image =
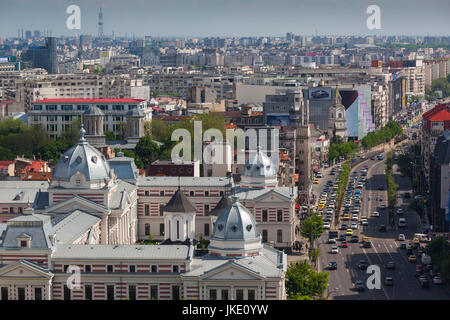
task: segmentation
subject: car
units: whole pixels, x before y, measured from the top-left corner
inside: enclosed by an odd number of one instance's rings
[[[328,241],[329,244],[336,244],[337,242],[335,238],[329,238]]]
[[[361,220],[367,220],[367,216],[366,215],[362,215],[361,218]]]
[[[337,262],[335,261],[330,261],[328,267],[329,270],[337,270]]]
[[[358,214],[353,214],[352,217],[353,222],[354,221],[358,221],[359,217],[358,219]]]
[[[346,233],[347,237],[349,234],[350,236],[353,235],[353,230],[351,229],[347,229]]]
[[[352,223],[351,225],[351,229],[357,229],[358,228],[357,223]]]
[[[378,188],[378,190],[384,190],[384,186],[383,185],[379,185]]]
[[[327,215],[324,220],[330,222],[332,221],[332,215],[327,214]]]
[[[357,280],[355,283],[355,287],[356,291],[364,291],[365,289],[364,285],[362,280]]]
[[[342,219],[345,220],[350,220],[350,215],[349,214],[345,214]]]
[[[403,208],[398,208],[396,212],[397,214],[402,215],[403,213]]]
[[[409,192],[405,192],[407,193],[404,193],[404,198],[407,199],[411,198],[411,194]]]
[[[380,225],[379,230],[381,232],[386,232],[387,230],[387,229],[385,225]]]
[[[393,286],[393,278],[389,276],[386,277],[384,282],[386,286]]]
[[[369,224],[367,219],[363,219],[362,218],[361,223],[363,226],[368,226]]]
[[[382,209],[386,209],[386,205],[384,203],[380,205],[381,210]]]
[[[331,249],[331,253],[334,254],[338,254],[339,252],[338,247],[336,246],[332,246]]]
[[[341,234],[338,240],[341,241],[346,241],[346,235],[345,234]]]
[[[368,266],[368,264],[366,260],[360,260],[358,266],[359,269],[362,270],[366,270]]]
[[[386,266],[388,269],[395,269],[396,266],[394,261],[389,261]]]
[[[437,275],[433,277],[433,284],[438,285],[444,284],[443,283],[443,282],[442,278],[438,275]]]
[[[347,242],[346,241],[342,241],[341,243],[341,247],[343,248],[347,248],[348,246]]]
[[[351,243],[355,243],[359,242],[359,238],[358,235],[352,235],[350,241]]]
[[[342,230],[346,230],[348,228],[347,224],[341,224],[340,230],[341,229]]]
[[[429,280],[425,277],[421,278],[419,278],[419,281],[422,288],[429,288],[430,284],[429,286]]]
[[[323,228],[327,230],[329,230],[331,227],[330,223],[326,222],[323,224]]]
[[[360,181],[357,185],[357,188],[363,188],[364,186],[365,185],[361,182]]]
[[[419,264],[420,265],[416,265],[415,272],[415,277],[418,277],[424,274],[425,271],[424,270],[423,266]]]
[[[402,242],[400,246],[400,249],[406,249],[406,243],[404,242]]]
[[[382,155],[378,155],[377,158],[379,160],[383,160],[383,156]]]
[[[315,184],[318,184],[319,182],[319,178],[318,180],[317,178],[313,180],[314,185]]]
[[[375,157],[373,156],[369,159],[371,160],[375,160]]]
[[[335,211],[331,208],[327,208],[327,212],[326,210],[327,214],[333,214],[334,212]]]
[[[416,256],[413,254],[408,257],[408,261],[411,263],[415,263],[417,260]]]
[[[373,217],[379,217],[380,215],[378,211],[374,211],[372,214]]]
[[[370,241],[369,237],[365,236],[363,236],[361,241],[362,243],[366,241]]]
[[[318,205],[318,209],[323,209],[325,206],[326,205],[322,203]]]
[[[399,234],[398,237],[398,241],[405,241],[405,235],[403,234]]]
[[[408,256],[413,255],[413,248],[410,246],[408,246],[406,253]]]
[[[322,99],[327,98],[331,95],[325,90],[317,90],[310,93],[311,97],[315,99]]]
[[[366,182],[368,180],[364,177],[363,177],[359,180],[362,182]]]
[[[371,242],[370,241],[367,241],[363,242],[363,248],[371,248]]]

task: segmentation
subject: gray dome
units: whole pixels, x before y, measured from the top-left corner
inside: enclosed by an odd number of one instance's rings
[[[129,111],[128,110],[127,116],[130,117],[145,117],[145,115],[143,111],[139,108],[138,107],[133,109]]]
[[[93,105],[91,105],[88,110],[87,109],[84,113],[84,115],[91,116],[95,116],[93,115],[100,116],[104,116],[104,115],[103,111],[99,108]]]
[[[54,171],[53,176],[54,180],[70,181],[71,177],[78,172],[84,175],[87,181],[103,180],[107,178],[111,178],[111,170],[109,165],[104,156],[96,149],[89,144],[84,138],[85,131],[81,127],[80,132],[81,137],[75,146],[66,151],[61,157]]]
[[[215,240],[224,241],[222,240],[242,241],[259,239],[259,233],[256,226],[256,221],[252,214],[241,204],[237,200],[237,196],[232,200],[235,201],[221,212],[214,225],[214,231],[211,240]]]
[[[270,159],[261,149],[258,145],[257,151],[247,162],[244,167],[244,176],[249,177],[268,177],[272,178],[277,176],[275,169],[275,167]]]

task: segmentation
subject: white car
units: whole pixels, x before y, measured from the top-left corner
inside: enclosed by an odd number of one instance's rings
[[[405,241],[405,235],[403,234],[399,234],[398,237],[398,241]]]
[[[331,253],[334,254],[338,254],[339,252],[339,250],[337,246],[333,246],[331,249]]]
[[[362,184],[361,182],[357,184],[357,188],[363,188],[364,187],[363,182]]]
[[[358,228],[357,223],[352,223],[351,225],[351,229],[357,229]]]
[[[353,214],[351,220],[356,221],[358,221],[359,217],[358,219],[358,214]]]
[[[335,205],[331,203],[326,207],[333,209],[335,208]]]
[[[368,224],[369,224],[367,219],[363,219],[361,222],[362,225],[364,226],[368,226]]]
[[[325,192],[321,194],[321,197],[326,198],[327,196],[327,192],[326,194]]]
[[[364,177],[363,177],[359,180],[362,182],[366,182],[366,178]]]
[[[323,224],[323,228],[327,230],[329,230],[331,228],[330,223],[326,222]]]
[[[374,211],[372,214],[373,217],[379,217],[380,215],[378,211]]]
[[[338,241],[334,238],[329,238],[328,241],[328,243],[332,244],[336,244],[337,242]]]
[[[398,208],[397,210],[397,214],[402,214],[403,212],[403,208]]]
[[[326,214],[333,214],[334,212],[335,211],[331,208],[328,208],[326,212],[328,213]]]

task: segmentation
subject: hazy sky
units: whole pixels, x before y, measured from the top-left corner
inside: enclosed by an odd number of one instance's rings
[[[19,27],[25,30],[39,30],[50,29],[53,36],[83,34],[98,34],[97,27],[99,6],[103,6],[104,34],[111,34],[113,29],[116,36],[127,35],[178,36],[280,36],[289,31],[296,34],[311,35],[316,33],[324,35],[378,34],[383,35],[450,35],[450,0],[444,0],[0,0],[0,37],[17,36]],[[67,30],[66,25],[67,15],[66,8],[72,4],[77,4],[81,9],[81,30]],[[381,9],[381,30],[370,30],[366,28],[367,6],[377,4]]]

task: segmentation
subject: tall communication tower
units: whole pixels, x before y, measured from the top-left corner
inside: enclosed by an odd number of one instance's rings
[[[100,9],[98,17],[98,36],[101,38],[103,38],[104,35],[103,30],[103,18],[102,9],[100,6]]]

